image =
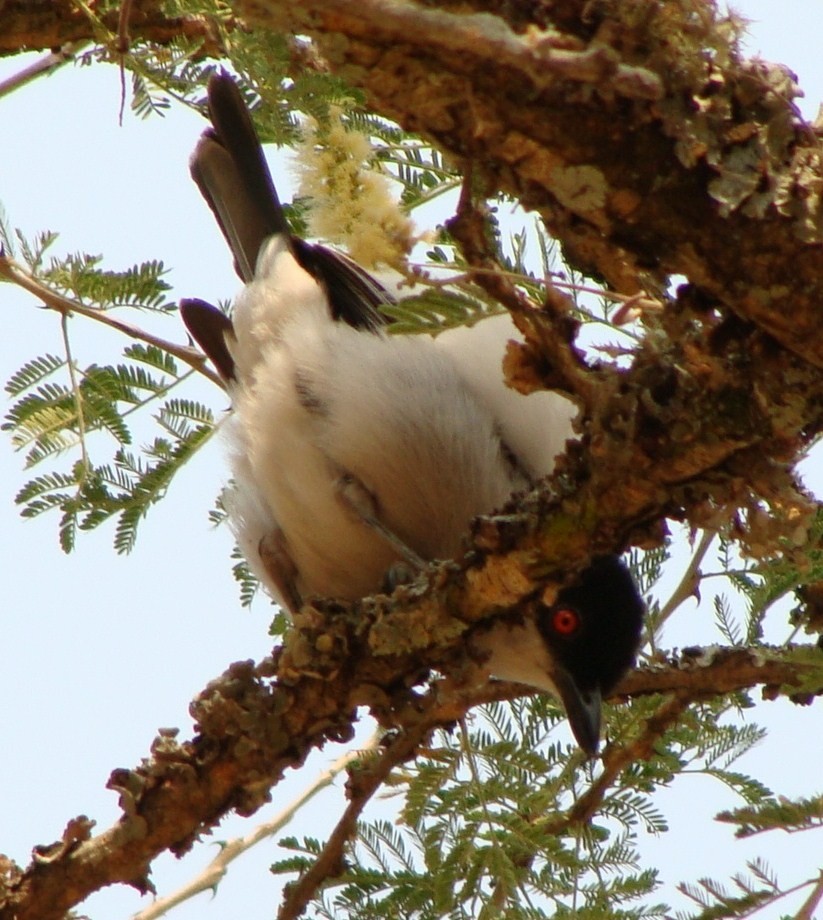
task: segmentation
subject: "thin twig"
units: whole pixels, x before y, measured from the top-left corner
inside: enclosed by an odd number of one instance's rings
[[[132,920],[155,920],[185,901],[202,892],[209,890],[216,891],[217,887],[227,873],[229,865],[241,855],[262,841],[281,831],[301,808],[322,790],[332,784],[338,775],[355,760],[377,748],[381,735],[376,731],[362,747],[345,752],[327,769],[318,774],[312,782],[296,798],[269,821],[260,824],[248,835],[229,841],[221,846],[218,854],[201,873],[170,895],[156,899],[151,906],[133,915]]]
[[[441,699],[442,709],[436,705],[422,719],[399,734],[374,766],[358,775],[350,803],[314,865],[289,890],[276,920],[295,920],[301,915],[319,887],[328,879],[341,874],[344,869],[344,849],[356,832],[356,822],[365,806],[394,767],[415,755],[424,738],[437,727],[444,724],[444,714],[454,715],[454,705],[464,712],[476,701],[469,702],[459,694],[452,699]],[[648,719],[639,737],[624,746],[609,746],[603,756],[604,770],[592,785],[563,816],[546,823],[545,832],[553,835],[566,831],[570,826],[588,822],[602,803],[607,791],[625,767],[637,760],[648,759],[653,755],[653,744],[693,700],[706,694],[677,691]],[[437,699],[433,690],[428,696],[429,700]]]
[[[68,327],[68,314],[64,313],[61,317],[61,331],[66,357],[67,368],[77,415],[77,434],[80,447],[83,470],[83,481],[87,477],[90,467],[86,443],[86,434],[85,415],[83,403],[83,396],[77,376],[77,370],[74,364]]]
[[[484,794],[484,785],[482,781],[466,723],[466,717],[459,719],[461,743],[467,762],[472,783],[475,787],[477,800],[480,806],[486,824],[490,829],[495,825],[489,810],[487,798]],[[489,901],[494,911],[499,912],[505,903],[508,892],[508,887],[503,877],[498,877],[493,885]],[[493,835],[490,845],[499,850],[499,842]]]
[[[562,818],[547,822],[546,829],[548,833],[558,833],[566,829],[569,825],[587,823],[593,816],[602,803],[608,790],[625,767],[636,761],[649,759],[654,754],[653,745],[676,720],[693,699],[687,692],[677,692],[662,704],[646,722],[641,734],[635,740],[620,746],[609,745],[603,756],[603,771],[586,791]]]
[[[119,124],[122,128],[126,99],[125,55],[130,49],[129,21],[132,9],[132,0],[121,0],[118,18],[118,27],[116,47],[119,59],[120,95]]]
[[[467,171],[455,216],[446,221],[447,228],[458,242],[476,283],[507,308],[527,343],[515,361],[510,361],[508,353],[504,364],[509,382],[522,393],[547,386],[552,389],[562,389],[577,398],[587,407],[593,405],[597,388],[594,376],[573,343],[579,323],[574,320],[572,300],[546,281],[544,301],[540,307],[536,306],[499,267],[499,260],[490,242],[490,228],[487,214],[473,201],[471,189],[471,173]]]
[[[310,869],[293,884],[287,887],[287,893],[276,920],[296,920],[303,912],[311,899],[324,881],[341,874],[344,870],[344,850],[356,834],[357,821],[364,808],[395,766],[415,756],[419,747],[436,726],[427,719],[423,720],[395,736],[375,763],[359,772],[350,782],[348,787],[351,800],[317,859]]]
[[[814,920],[816,911],[823,897],[823,872],[822,870],[812,891],[807,899],[796,915],[795,920]]]
[[[696,596],[700,577],[700,567],[707,552],[716,536],[716,532],[704,530],[696,549],[680,581],[668,600],[661,609],[655,623],[655,635],[649,635],[648,640],[654,645],[656,635],[665,622],[670,618],[680,605],[693,596]]]
[[[106,311],[88,307],[45,286],[21,266],[0,250],[0,275],[28,291],[41,300],[46,307],[65,315],[73,313],[86,317],[121,332],[130,338],[157,347],[180,360],[223,389],[226,387],[217,374],[207,367],[205,356],[192,347],[179,345],[152,334],[134,325],[112,317]]]
[[[4,80],[0,81],[0,98],[10,94],[16,90],[42,76],[50,74],[75,58],[78,51],[91,43],[87,40],[66,44],[56,51],[50,52],[31,64]]]
[[[769,907],[775,906],[778,902],[794,895],[808,886],[814,886],[811,893],[795,916],[794,920],[818,920],[814,913],[823,896],[823,872],[821,872],[816,881],[809,879],[782,890],[777,889],[765,900],[758,902],[750,909],[738,916],[742,918],[752,917]],[[677,887],[681,892],[686,893],[684,883],[680,883]],[[789,916],[787,913],[782,916]]]
[[[619,303],[624,306],[654,312],[661,312],[664,306],[660,301],[645,294],[628,295],[603,288],[599,288],[562,280],[554,277],[550,274],[540,282],[576,293],[588,294]],[[477,266],[468,271],[460,271],[455,275],[445,278],[423,277],[415,276],[415,280],[433,287],[441,288],[474,280],[475,276],[485,274],[510,278],[516,284],[535,283],[538,279],[516,272],[505,269],[501,266],[492,268]],[[456,263],[440,263],[435,266],[433,263],[409,262],[412,268],[428,271],[434,268],[441,269],[453,267],[458,270]]]

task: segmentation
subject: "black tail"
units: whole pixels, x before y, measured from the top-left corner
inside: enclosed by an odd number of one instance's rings
[[[289,231],[258,137],[241,94],[234,80],[225,70],[211,75],[207,90],[212,128],[204,132],[190,160],[191,174],[215,216],[234,256],[236,272],[246,284],[252,280],[259,251],[264,240],[274,234]]]
[[[260,248],[268,237],[286,233],[293,258],[325,289],[332,317],[356,327],[374,331],[384,326],[387,320],[378,307],[395,300],[381,283],[346,256],[320,245],[313,245],[291,235],[257,135],[241,93],[232,77],[225,70],[210,76],[207,92],[212,127],[203,133],[190,160],[191,175],[213,212],[234,256],[235,268],[244,284],[253,281]],[[200,300],[181,303],[181,313],[192,335],[216,365],[224,379],[232,380],[235,368],[223,343],[232,325],[220,311]]]

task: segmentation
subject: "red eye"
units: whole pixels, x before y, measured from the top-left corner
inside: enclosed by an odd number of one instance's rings
[[[567,607],[558,607],[552,614],[551,623],[555,632],[563,636],[568,636],[576,632],[580,625],[580,617],[576,611]]]

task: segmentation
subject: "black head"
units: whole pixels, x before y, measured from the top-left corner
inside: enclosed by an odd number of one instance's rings
[[[551,676],[567,712],[574,735],[581,747],[590,755],[596,752],[599,738],[601,697],[608,694],[634,662],[638,648],[644,611],[644,604],[627,567],[616,555],[597,556],[575,584],[561,590],[553,605],[539,604],[536,613],[536,625],[549,650],[556,668]]]

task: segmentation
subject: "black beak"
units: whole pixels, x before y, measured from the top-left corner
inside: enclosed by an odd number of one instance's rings
[[[566,711],[573,734],[581,749],[590,757],[594,757],[598,752],[601,721],[601,694],[598,688],[582,691],[565,669],[557,668],[552,674],[552,679]]]

